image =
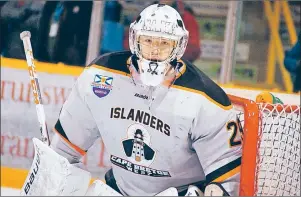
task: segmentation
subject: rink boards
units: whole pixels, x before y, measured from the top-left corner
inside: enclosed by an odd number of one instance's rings
[[[39,127],[37,119],[35,106],[33,102],[26,62],[22,60],[14,60],[1,57],[1,150],[1,186],[13,188],[20,188],[27,174],[27,170],[31,165],[34,153],[31,137],[39,137]],[[58,64],[39,63],[36,63],[38,75],[40,83],[48,127],[51,131],[55,123],[62,105],[70,92],[74,82],[83,69],[82,67],[67,66]],[[98,140],[88,152],[83,161],[89,170],[95,178],[102,178],[104,174],[109,168],[110,164],[108,155],[105,150],[102,141]],[[224,88],[227,93],[244,97],[254,100],[260,91],[256,90],[249,90],[233,88],[228,86]],[[273,93],[286,103],[293,104],[300,104],[298,95],[279,93]],[[0,190],[6,192],[11,190]]]

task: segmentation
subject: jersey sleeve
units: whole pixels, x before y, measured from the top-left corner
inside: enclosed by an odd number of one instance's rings
[[[100,133],[96,123],[86,102],[86,91],[88,91],[89,86],[86,79],[89,74],[86,69],[78,78],[74,85],[70,94],[67,99],[63,105],[56,123],[54,129],[55,134],[52,140],[51,144],[52,148],[62,155],[66,157],[70,162],[74,163],[78,161],[94,143],[96,139],[100,137]]]
[[[205,173],[207,183],[214,182],[222,183],[221,184],[229,194],[238,196],[239,183],[240,177],[241,151],[241,139],[239,127],[234,109],[226,109],[222,106],[218,106],[214,104],[208,103],[202,106],[200,110],[191,135],[192,147],[196,152],[198,156]]]

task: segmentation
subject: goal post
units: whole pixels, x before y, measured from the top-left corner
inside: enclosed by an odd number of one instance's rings
[[[300,106],[296,105],[269,104],[263,103],[256,103],[251,100],[231,95],[228,96],[232,102],[243,127],[243,136],[240,190],[240,196],[267,196],[272,195],[281,196],[285,195],[292,196],[300,196]]]

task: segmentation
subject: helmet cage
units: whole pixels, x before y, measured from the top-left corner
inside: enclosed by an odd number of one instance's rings
[[[136,55],[139,59],[143,58],[139,47],[139,41],[138,43],[139,36],[143,35],[148,36],[169,39],[176,41],[176,45],[172,51],[171,52],[169,56],[165,61],[167,62],[171,62],[176,59],[177,60],[179,60],[183,55],[185,51],[188,41],[188,37],[189,33],[188,32],[185,28],[181,18],[178,16],[179,17],[170,29],[164,28],[164,26],[159,26],[159,28],[155,29],[151,29],[149,28],[151,21],[150,19],[145,20],[141,13],[137,19],[132,23],[131,22],[129,33],[129,44],[131,52]]]

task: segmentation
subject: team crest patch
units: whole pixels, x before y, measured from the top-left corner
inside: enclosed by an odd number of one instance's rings
[[[127,135],[126,139],[122,141],[122,145],[124,149],[124,152],[127,158],[125,159],[115,155],[111,155],[110,160],[113,164],[130,172],[141,175],[156,177],[172,177],[168,171],[155,169],[149,167],[155,159],[156,155],[156,151],[152,148],[151,141],[151,136],[150,134],[143,125],[135,123],[129,126],[127,131]]]
[[[112,89],[112,87],[113,77],[104,76],[96,74],[94,78],[94,83],[93,81],[91,85],[94,93],[94,94],[100,98],[104,97],[108,95]]]
[[[129,125],[127,139],[122,142],[125,153],[129,160],[130,161],[134,163],[140,163],[141,165],[148,166],[153,162],[155,156],[155,152],[151,147],[151,137],[149,133],[142,125],[138,124],[132,124],[130,127]]]

